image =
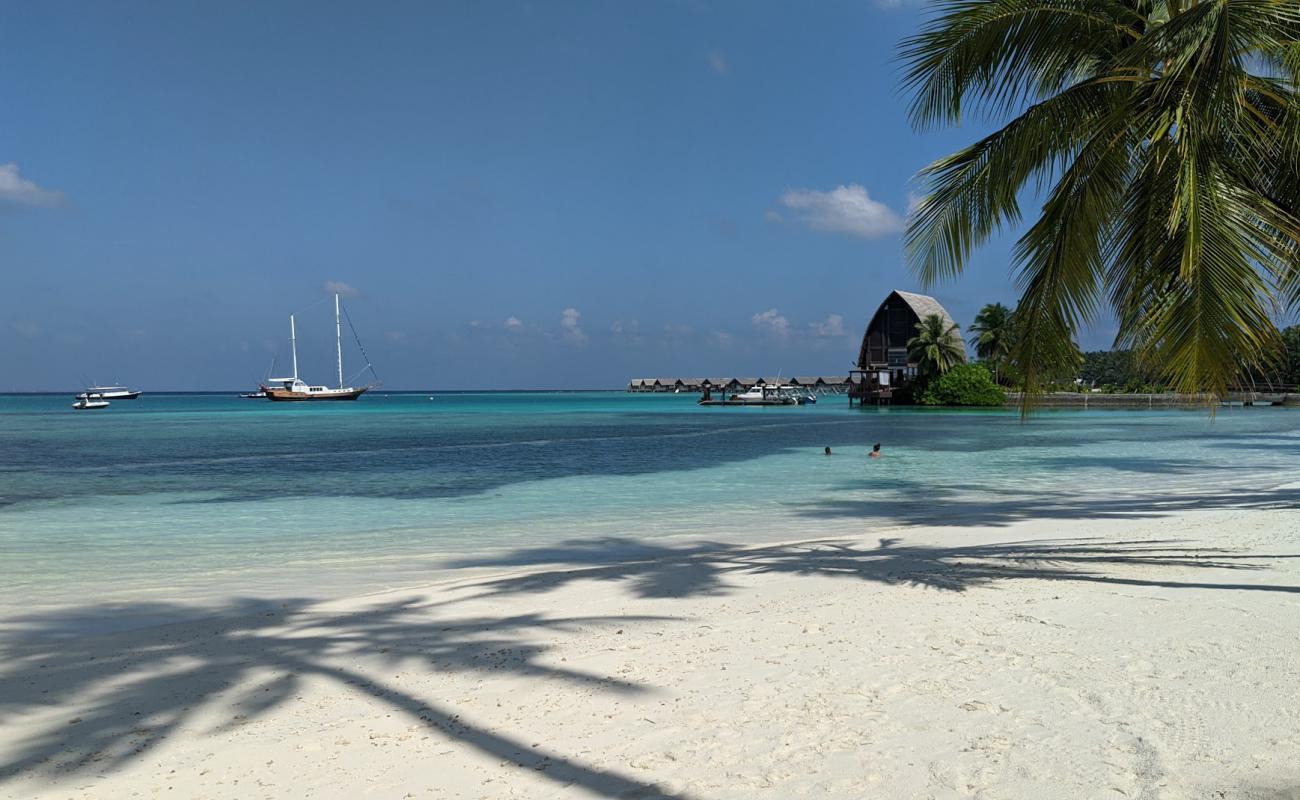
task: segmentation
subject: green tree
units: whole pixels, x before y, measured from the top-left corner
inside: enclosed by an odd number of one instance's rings
[[[1042,190],[1041,214],[1019,238],[1013,257],[1023,292],[1016,310],[1018,330],[1014,358],[1029,397],[1041,390],[1046,373],[1069,359],[1074,334],[1108,304],[1120,324],[1116,345],[1130,349],[1180,391],[1221,390],[1277,351],[1280,337],[1269,315],[1274,301],[1294,306],[1300,299],[1300,4],[1292,0],[937,0],[930,22],[901,46],[917,129],[957,123],[973,108],[1006,123],[991,135],[923,169],[924,195],[908,222],[906,241],[910,264],[926,283],[960,274],[974,249],[999,231],[1020,224],[1022,195]]]
[[[1283,347],[1283,353],[1278,368],[1281,383],[1291,386],[1300,386],[1300,325],[1287,327],[1282,333]]]
[[[993,303],[984,305],[977,314],[969,329],[971,335],[969,340],[979,358],[986,360],[992,367],[994,381],[999,380],[1012,352],[1014,341],[1014,319],[1012,310],[1001,303]]]
[[[1119,387],[1144,382],[1144,376],[1138,368],[1133,352],[1128,350],[1108,350],[1083,353],[1083,362],[1079,371],[1079,377],[1088,385]]]
[[[942,375],[930,380],[917,398],[917,402],[923,405],[968,406],[1002,406],[1006,400],[1005,390],[994,382],[988,369],[983,364],[957,364]]]
[[[907,341],[907,348],[909,360],[917,364],[922,376],[941,375],[955,365],[964,361],[965,353],[963,344],[958,333],[958,326],[954,323],[949,323],[939,314],[931,314],[921,319],[916,326],[917,335]]]

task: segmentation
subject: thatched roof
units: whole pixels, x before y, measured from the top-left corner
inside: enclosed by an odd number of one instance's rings
[[[894,290],[884,299],[873,314],[863,335],[857,363],[860,369],[865,368],[870,362],[868,358],[869,339],[871,332],[895,296],[920,320],[932,315],[938,315],[949,328],[956,326],[956,322],[943,306],[933,297],[916,293]],[[958,326],[953,335],[960,340],[962,335]],[[891,342],[891,346],[901,346],[902,342]]]
[[[946,310],[935,298],[920,294],[896,290],[892,293],[897,295],[907,303],[917,315],[922,320],[931,315],[939,315],[949,326],[957,324]]]

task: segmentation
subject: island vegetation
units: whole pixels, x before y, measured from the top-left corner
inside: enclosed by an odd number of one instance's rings
[[[1019,236],[1013,262],[1022,289],[1009,346],[1001,352],[980,322],[980,347],[996,375],[1024,389],[1025,406],[1085,361],[1074,342],[1081,327],[1108,312],[1118,323],[1117,348],[1132,354],[1140,380],[1185,393],[1221,392],[1277,367],[1284,347],[1276,313],[1300,302],[1300,3],[1244,0],[1045,0],[940,0],[928,25],[901,45],[913,121],[918,130],[957,124],[975,114],[1005,122],[993,133],[922,170],[923,195],[907,224],[907,253],[914,270],[927,284],[961,274],[975,249],[1000,231],[1021,230],[1023,200],[1041,193],[1041,212]]]
[[[1005,404],[1008,390],[1023,385],[1024,375],[1013,346],[1018,333],[1016,312],[999,302],[983,306],[969,327],[969,343],[978,360],[965,364],[965,351],[956,327],[937,315],[925,316],[917,326],[916,335],[908,342],[909,358],[917,364],[917,377],[898,397],[900,402],[931,406],[996,406]],[[1147,394],[1177,391],[1159,370],[1148,366],[1134,349],[1114,349],[1083,352],[1076,347],[1039,380],[1043,391]],[[1256,366],[1242,374],[1242,385],[1265,389],[1293,390],[1300,385],[1300,324],[1281,330],[1278,349],[1261,358]]]

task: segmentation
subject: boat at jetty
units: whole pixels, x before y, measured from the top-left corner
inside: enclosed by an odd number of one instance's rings
[[[780,406],[803,405],[809,402],[809,395],[785,384],[776,385],[762,384],[743,392],[728,397],[724,389],[719,398],[714,398],[710,389],[706,388],[697,404],[703,406]]]
[[[267,398],[273,401],[301,401],[354,400],[377,384],[369,384],[359,387],[344,385],[341,339],[341,313],[340,296],[335,293],[336,350],[338,386],[334,388],[318,385],[310,385],[299,379],[296,346],[296,327],[294,315],[290,314],[291,342],[293,373],[291,377],[283,378],[270,378],[260,388]],[[373,367],[367,362],[366,368],[373,373]]]

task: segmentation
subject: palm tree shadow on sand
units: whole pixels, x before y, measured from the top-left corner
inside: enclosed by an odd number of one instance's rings
[[[9,635],[0,678],[0,721],[55,706],[77,710],[73,723],[64,718],[0,757],[0,787],[38,767],[50,782],[109,773],[139,760],[206,708],[221,708],[228,719],[207,734],[229,731],[294,700],[306,679],[325,679],[351,688],[430,730],[564,786],[579,786],[598,796],[614,798],[685,797],[610,770],[602,770],[465,721],[450,706],[416,696],[397,684],[373,677],[403,671],[502,673],[563,680],[617,694],[645,694],[647,687],[543,663],[546,647],[528,642],[527,634],[643,622],[660,618],[628,616],[549,618],[531,613],[503,618],[443,617],[432,603],[408,601],[385,604],[360,612],[330,614],[312,610],[308,602],[243,599],[228,603],[198,625],[157,627],[124,634],[110,652],[97,637],[71,636],[68,620],[94,618],[94,609],[75,609],[64,614],[18,620],[18,632]],[[160,618],[193,615],[193,609],[153,603],[144,608],[118,607],[115,613]],[[358,661],[383,669],[358,669]]]
[[[646,693],[651,688],[546,663],[547,648],[531,638],[537,633],[668,620],[674,617],[625,616],[552,618],[534,613],[503,617],[453,616],[455,603],[407,599],[349,612],[329,612],[306,601],[248,598],[229,603],[201,624],[156,627],[120,634],[110,651],[98,637],[73,636],[74,626],[105,615],[96,606],[11,621],[0,679],[0,721],[50,708],[76,709],[78,721],[54,723],[0,757],[0,786],[35,769],[39,780],[79,779],[106,773],[133,764],[206,708],[227,719],[209,734],[227,731],[294,701],[306,679],[336,681],[443,736],[556,783],[610,798],[686,797],[611,770],[590,766],[551,750],[463,720],[450,705],[417,696],[397,683],[373,677],[402,672],[509,674],[566,681],[625,696]],[[884,538],[874,547],[833,540],[755,547],[707,541],[674,548],[622,536],[518,550],[500,557],[461,562],[458,567],[530,568],[473,584],[468,598],[544,591],[580,581],[616,581],[638,598],[671,598],[714,595],[738,590],[729,578],[747,574],[824,576],[958,592],[1003,581],[1029,579],[1170,588],[1300,593],[1300,586],[1185,579],[1187,572],[1247,574],[1293,554],[1250,554],[1220,549],[1195,549],[1173,540],[1124,541],[1080,540],[1013,542],[940,548]],[[111,612],[165,618],[194,611],[160,603]]]
[[[896,538],[882,538],[875,547],[864,547],[844,540],[832,539],[762,546],[707,541],[679,547],[655,545],[631,538],[611,537],[597,540],[577,540],[552,546],[518,550],[502,557],[459,561],[457,567],[529,567],[524,572],[479,582],[480,596],[546,591],[581,580],[620,582],[629,592],[644,599],[724,594],[736,590],[727,577],[751,574],[781,574],[840,577],[884,584],[903,584],[957,592],[1002,581],[1031,579],[1183,589],[1210,589],[1300,593],[1300,586],[1180,580],[1149,576],[1151,570],[1179,570],[1248,572],[1266,569],[1270,561],[1300,557],[1293,553],[1259,554],[1189,546],[1179,540],[1037,540],[947,547],[906,543]]]

